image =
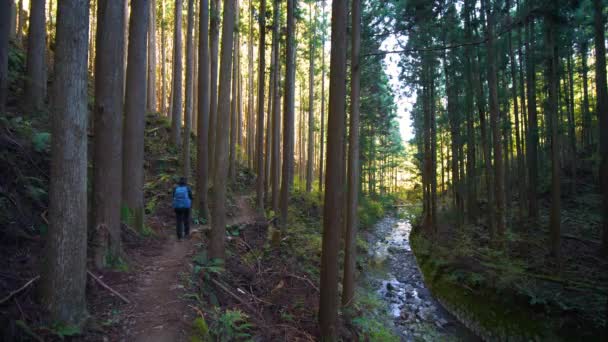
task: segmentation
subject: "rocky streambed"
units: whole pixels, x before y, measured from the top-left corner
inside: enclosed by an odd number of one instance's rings
[[[395,332],[405,341],[480,341],[475,335],[446,311],[433,297],[425,285],[409,242],[409,237],[412,227],[408,220],[386,217],[377,223],[368,234],[367,239],[369,246],[369,262],[372,267],[373,271],[364,273],[362,283],[372,287],[386,304],[387,311]]]

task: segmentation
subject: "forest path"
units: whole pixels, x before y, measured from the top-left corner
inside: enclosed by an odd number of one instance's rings
[[[196,252],[195,244],[204,238],[203,231],[209,227],[191,224],[191,233],[192,239],[177,240],[174,230],[174,217],[164,216],[163,233],[167,236],[162,245],[144,247],[137,253],[136,260],[137,267],[131,279],[127,296],[131,301],[131,305],[120,315],[124,330],[119,339],[126,341],[148,341],[157,342],[188,341],[190,337],[189,331],[196,314],[190,306],[190,299],[184,298],[188,291],[185,278],[191,271],[187,268]],[[241,194],[234,198],[235,207],[227,221],[229,225],[238,225],[254,221],[259,216],[252,207],[249,195]]]
[[[189,339],[188,330],[193,318],[192,310],[188,306],[188,300],[184,298],[185,288],[181,274],[187,274],[187,266],[190,261],[190,257],[194,252],[194,245],[193,240],[184,239],[179,242],[172,231],[165,243],[159,256],[154,253],[142,255],[142,269],[136,276],[134,291],[131,295],[133,326],[128,329],[126,334],[127,340],[142,341],[185,341]]]

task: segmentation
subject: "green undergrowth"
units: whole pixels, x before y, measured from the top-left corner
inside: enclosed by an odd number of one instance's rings
[[[479,327],[483,334],[491,333],[493,339],[572,341],[583,339],[593,341],[598,340],[599,332],[604,321],[601,314],[595,316],[594,312],[601,313],[606,301],[605,295],[600,291],[591,291],[580,294],[584,287],[572,288],[582,284],[568,283],[562,278],[536,274],[530,268],[528,262],[492,248],[476,245],[466,229],[456,236],[452,245],[446,246],[428,239],[417,225],[412,232],[410,240],[412,248],[425,279],[425,283],[434,295]],[[510,239],[517,239],[514,233],[507,234]],[[548,278],[549,282],[540,281]]]

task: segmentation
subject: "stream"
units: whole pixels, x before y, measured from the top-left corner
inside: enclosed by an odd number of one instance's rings
[[[365,272],[363,282],[371,286],[386,304],[387,314],[393,325],[394,330],[400,337],[404,341],[480,341],[477,337],[460,323],[439,304],[425,286],[422,275],[410,246],[409,237],[412,227],[408,220],[391,217],[386,217],[375,224],[373,228],[367,235],[367,241],[369,245],[369,263],[372,267],[373,272]]]

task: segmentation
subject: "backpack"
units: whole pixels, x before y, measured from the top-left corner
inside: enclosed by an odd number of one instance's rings
[[[189,190],[187,186],[179,186],[175,189],[173,199],[173,208],[179,209],[186,208],[190,208],[191,206],[191,200],[189,196],[188,190]]]

